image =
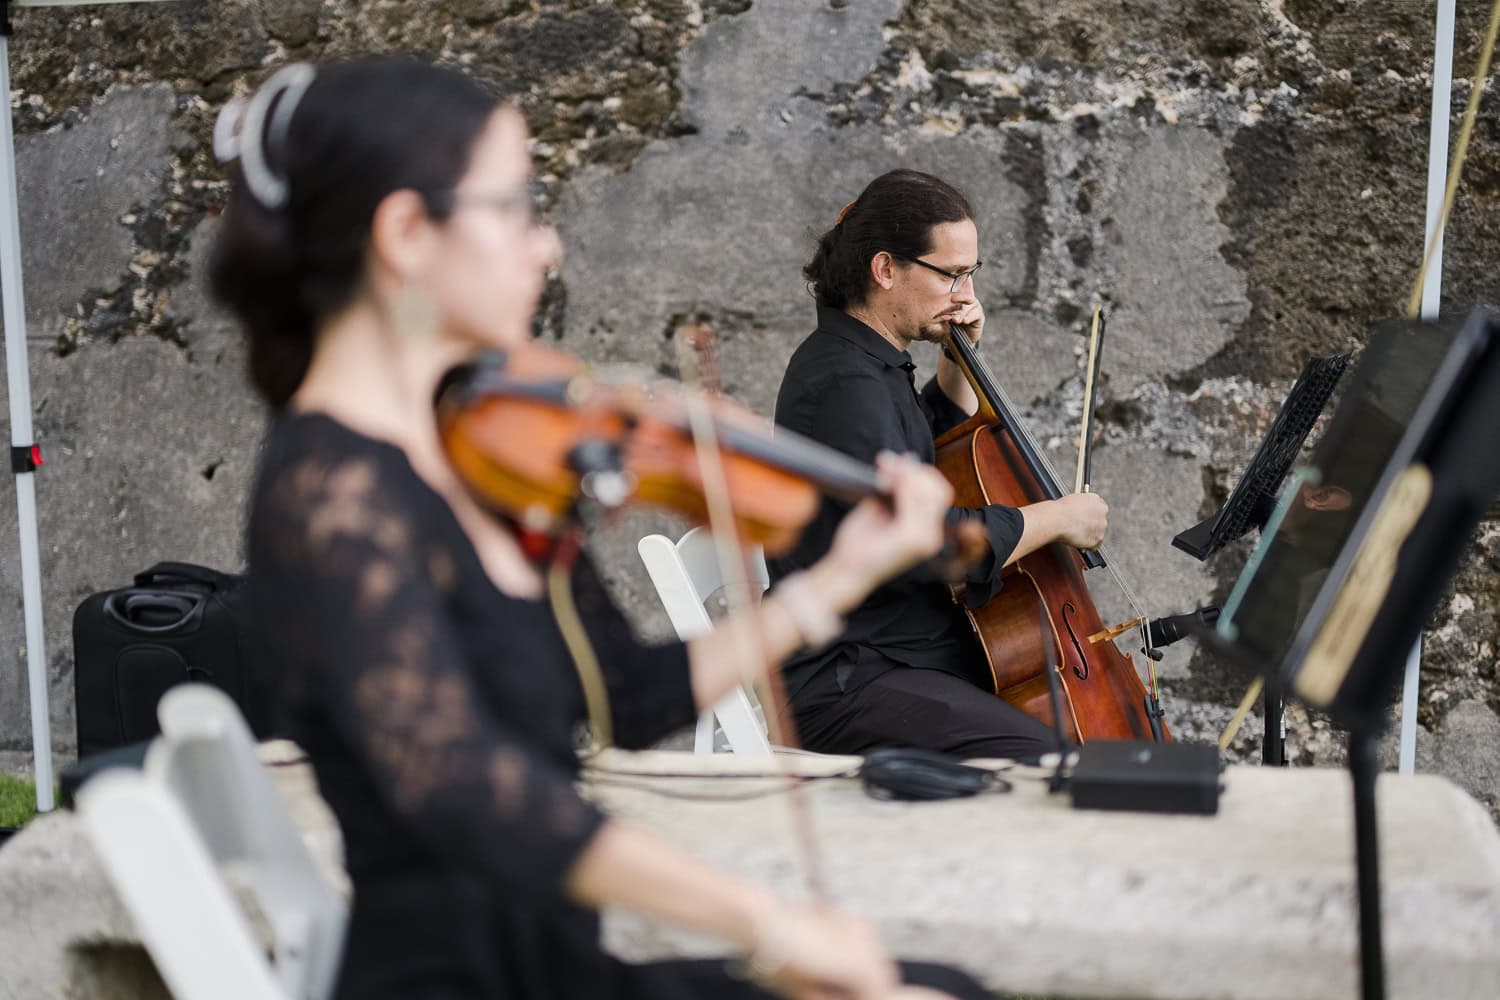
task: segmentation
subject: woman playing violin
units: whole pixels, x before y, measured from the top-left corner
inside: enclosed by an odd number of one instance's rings
[[[866,462],[882,451],[911,453],[930,463],[935,459],[934,437],[962,422],[979,405],[973,390],[946,349],[934,379],[918,392],[909,347],[915,341],[942,341],[954,327],[977,343],[985,323],[975,286],[981,267],[973,209],[962,193],[938,177],[912,170],[894,170],[874,179],[820,239],[804,272],[818,306],[818,328],[794,351],[776,405],[776,423]],[[838,643],[794,657],[783,671],[803,746],[824,752],[857,753],[879,746],[914,746],[968,756],[1032,758],[1056,746],[1050,729],[990,693],[985,656],[946,584],[919,566],[879,586],[848,618],[848,628]],[[1101,544],[1107,526],[1107,506],[1097,495],[1080,493],[1015,508],[998,505],[950,511],[949,520],[981,523],[990,553],[969,569],[963,593],[968,607],[979,608],[999,591],[1002,568],[1055,541],[1090,549]],[[797,573],[827,554],[847,505],[828,499],[791,554],[769,562],[773,580]]]
[[[216,153],[233,164],[233,185],[211,267],[214,292],[245,324],[253,383],[274,410],[249,517],[249,585],[261,663],[278,688],[283,728],[304,747],[342,830],[355,895],[337,994],[344,998],[644,997],[885,997],[983,994],[959,972],[894,964],[865,919],[779,900],[767,890],[698,861],[646,831],[606,817],[576,793],[574,736],[585,702],[539,576],[510,525],[479,508],[443,457],[433,413],[433,393],[445,371],[483,351],[523,346],[559,240],[533,213],[524,120],[461,73],[395,58],[280,70],[249,101],[226,108],[215,134]],[[889,577],[937,550],[949,488],[934,471],[910,461],[883,457],[878,468],[891,502],[857,505],[795,589],[800,607],[773,592],[751,613],[770,655],[784,657]],[[585,628],[600,658],[618,743],[638,747],[687,722],[741,679],[741,652],[722,628],[689,643],[647,648],[635,641],[585,558],[571,580]],[[750,977],[733,976],[724,962],[625,965],[600,950],[596,910],[616,905],[721,938],[749,957]]]

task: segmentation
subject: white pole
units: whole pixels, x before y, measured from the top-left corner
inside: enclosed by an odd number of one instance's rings
[[[1433,71],[1424,254],[1430,251],[1431,257],[1422,290],[1420,313],[1423,320],[1437,319],[1440,309],[1443,243],[1442,235],[1434,233],[1441,211],[1447,174],[1450,111],[1452,96],[1452,63],[1456,0],[1438,0]],[[1416,715],[1421,657],[1421,634],[1409,653],[1403,687],[1398,769],[1401,774],[1413,774],[1415,763]],[[1436,248],[1431,246],[1435,234]]]
[[[0,92],[7,99],[4,114],[0,114],[0,279],[12,447],[30,449],[34,443],[26,335],[13,129],[9,108],[10,78],[7,35],[0,31]],[[25,631],[25,657],[27,662],[37,807],[42,812],[54,809],[51,735],[34,477],[34,471],[18,469],[15,475]]]

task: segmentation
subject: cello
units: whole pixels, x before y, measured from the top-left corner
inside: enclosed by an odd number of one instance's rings
[[[1084,578],[1084,569],[1108,566],[1100,551],[1081,551],[1055,541],[1006,566],[1001,591],[982,607],[964,610],[983,649],[995,695],[1049,726],[1055,724],[1049,700],[1049,663],[1060,681],[1063,729],[1078,744],[1093,739],[1170,740],[1154,689],[1148,693],[1128,655],[1121,653],[1110,639],[1126,627],[1105,628]],[[947,347],[980,401],[976,414],[936,439],[937,466],[955,488],[955,506],[978,507],[996,503],[1014,508],[1061,497],[1065,492],[966,334],[951,326]],[[1042,628],[1038,628],[1037,603],[1045,609]],[[1148,631],[1145,656],[1153,658]]]

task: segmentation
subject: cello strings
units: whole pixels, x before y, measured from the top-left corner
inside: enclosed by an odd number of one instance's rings
[[[1146,614],[1142,603],[1121,576],[1114,561],[1108,558],[1106,551],[1102,545],[1097,550],[1105,559],[1105,567],[1125,597],[1136,617],[1146,618]],[[1051,461],[1032,435],[1027,425],[1018,419],[1016,429],[1026,440],[1054,481],[1060,481]],[[1001,384],[991,378],[990,381],[1005,407],[1014,413],[1019,413]],[[1148,655],[1146,659],[1151,695],[1157,696],[1157,679],[1153,659]],[[1143,623],[1142,636],[1146,648],[1150,648],[1149,632]]]

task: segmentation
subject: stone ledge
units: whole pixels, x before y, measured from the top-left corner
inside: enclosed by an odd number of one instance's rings
[[[876,917],[902,956],[959,963],[1003,991],[1075,997],[1346,999],[1358,995],[1357,924],[1350,789],[1345,771],[1237,767],[1229,769],[1219,815],[1202,817],[1074,811],[1065,797],[1049,797],[1039,781],[1016,780],[1014,793],[935,803],[903,804],[871,800],[853,780],[835,779],[806,786],[835,902]],[[1389,997],[1494,1000],[1500,989],[1500,837],[1484,809],[1444,778],[1386,776],[1378,785],[1385,943]],[[610,757],[605,767],[705,774],[698,778],[593,779],[590,793],[615,814],[649,825],[712,860],[794,892],[804,878],[783,793],[757,800],[704,803],[656,795],[635,784],[655,784],[682,795],[723,791],[708,773],[746,772],[751,761],[648,754]],[[611,914],[605,928],[610,947],[630,958],[713,952],[713,944],[621,914]],[[802,765],[817,774],[846,770],[852,757]]]
[[[1340,770],[1230,768],[1219,816],[1188,817],[1073,811],[1064,798],[1049,797],[1033,772],[1018,773],[1013,793],[939,803],[903,804],[872,800],[848,777],[828,777],[805,785],[835,902],[878,918],[892,947],[904,956],[960,963],[1002,991],[1072,997],[1346,999],[1358,993],[1349,784]],[[1396,1000],[1485,998],[1500,994],[1500,836],[1482,808],[1443,778],[1383,776],[1378,791],[1389,996]],[[586,792],[617,815],[651,827],[710,859],[796,895],[805,879],[781,782],[757,758],[610,751],[585,778]],[[15,1000],[73,996],[93,972],[79,968],[80,954],[134,944],[136,936],[73,816],[58,814],[39,819],[0,851],[0,955],[6,956],[2,997]],[[266,750],[282,763],[271,772],[321,863],[337,871],[339,838],[305,768],[282,746]],[[622,913],[608,913],[605,942],[628,959],[716,953],[720,946]],[[808,776],[848,773],[856,758],[783,758],[785,767]],[[765,797],[707,802],[664,796],[662,792],[702,796],[766,792]],[[122,983],[107,996],[155,999],[160,993]]]

